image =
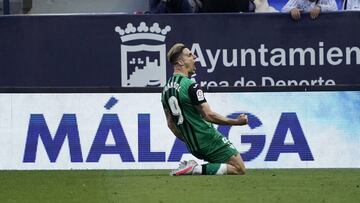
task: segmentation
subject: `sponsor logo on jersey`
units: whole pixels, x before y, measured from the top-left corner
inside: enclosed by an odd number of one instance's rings
[[[203,101],[205,99],[203,91],[200,89],[199,90],[198,89],[196,93],[198,101]]]

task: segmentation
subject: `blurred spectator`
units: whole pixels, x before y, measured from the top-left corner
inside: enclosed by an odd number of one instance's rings
[[[289,0],[285,6],[283,7],[282,12],[290,12],[291,16],[294,20],[299,20],[301,17],[301,13],[304,12],[309,12],[311,19],[315,19],[319,16],[320,12],[337,11],[337,5],[335,0]]]
[[[343,10],[360,10],[360,0],[344,0],[343,5]]]
[[[255,12],[280,12],[277,10],[273,7],[269,5],[268,0],[254,0],[255,6],[256,4],[256,8]]]
[[[159,13],[195,13],[199,12],[202,5],[201,4],[200,0],[150,0],[150,13],[156,14]]]
[[[202,12],[207,13],[216,13],[235,12],[254,12],[255,10],[255,5],[254,0],[201,0],[203,5]]]

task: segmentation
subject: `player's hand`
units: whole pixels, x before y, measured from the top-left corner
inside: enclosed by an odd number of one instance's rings
[[[237,118],[237,119],[239,123],[239,125],[247,125],[248,123],[248,116],[245,114],[240,114]]]
[[[315,6],[315,8],[313,8],[310,12],[310,18],[314,20],[315,19],[318,17],[321,11],[321,8],[319,6]]]
[[[290,12],[292,19],[296,20],[300,20],[301,16],[301,10],[297,8],[293,8],[293,10],[292,8]]]

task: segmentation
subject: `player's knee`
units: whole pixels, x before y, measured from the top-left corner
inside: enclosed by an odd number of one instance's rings
[[[246,171],[245,165],[242,159],[241,160],[241,156],[237,155],[239,156],[235,156],[230,159],[228,163],[229,164],[233,166],[233,174],[242,175],[243,175],[247,172]]]
[[[240,163],[242,164],[236,164],[235,169],[236,167],[238,175],[244,175],[246,173],[246,169],[244,164]]]

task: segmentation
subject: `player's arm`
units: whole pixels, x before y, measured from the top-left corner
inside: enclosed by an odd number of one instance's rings
[[[175,122],[174,122],[170,112],[165,108],[164,109],[165,115],[167,120],[167,124],[169,128],[177,138],[178,138],[182,141],[184,142],[184,141],[183,137],[181,133],[176,126]]]
[[[221,115],[211,110],[210,105],[206,102],[203,103],[195,106],[196,108],[200,113],[206,121],[216,124],[225,125],[244,125],[248,124],[248,122],[247,115],[243,114],[240,115],[235,119],[228,118]]]
[[[201,88],[198,84],[194,83],[189,87],[188,92],[190,98],[192,103],[205,120],[212,123],[216,124],[225,125],[246,125],[248,122],[247,116],[243,114],[240,115],[235,119],[225,117],[211,110],[210,106],[207,102],[205,98],[204,93]]]

